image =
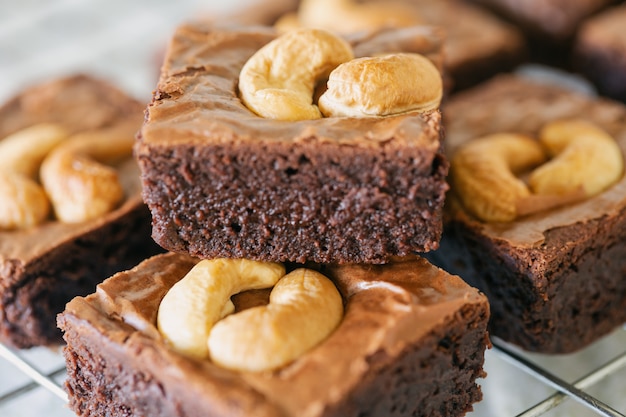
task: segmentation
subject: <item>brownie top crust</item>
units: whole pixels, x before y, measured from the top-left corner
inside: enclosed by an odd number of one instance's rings
[[[440,111],[433,111],[422,114],[406,114],[388,117],[354,118],[335,117],[291,122],[268,119],[257,116],[243,104],[238,95],[237,86],[240,71],[247,60],[263,46],[275,38],[276,34],[272,29],[263,27],[217,28],[207,24],[197,23],[180,27],[171,41],[153,102],[149,106],[136,151],[139,155],[147,152],[147,147],[187,145],[191,146],[209,143],[231,143],[288,141],[293,143],[316,141],[320,143],[331,141],[349,146],[370,147],[383,146],[389,142],[416,147],[436,152],[440,144],[438,126],[440,119]],[[362,42],[353,42],[356,51],[375,53],[379,42],[369,39]],[[424,45],[432,52],[433,42],[421,42],[413,41],[417,47]],[[401,47],[406,47],[407,42],[400,42]],[[368,49],[367,42],[372,42],[372,47]],[[436,36],[434,31],[428,36]]]
[[[183,377],[186,385],[182,393],[165,392],[165,395],[202,396],[215,400],[214,407],[225,415],[291,415],[314,416],[343,398],[362,381],[375,354],[384,354],[391,358],[438,327],[455,320],[456,314],[464,305],[489,311],[486,298],[459,278],[448,274],[418,257],[383,266],[340,266],[323,268],[322,272],[336,283],[344,301],[345,315],[338,328],[323,342],[290,364],[273,372],[236,372],[217,367],[208,360],[198,361],[177,354],[166,346],[155,325],[159,304],[165,293],[198,262],[186,255],[169,253],[148,259],[132,270],[119,273],[99,285],[95,293],[84,298],[78,297],[71,301],[59,319],[60,327],[78,326],[95,341],[102,339],[104,344],[112,343],[120,346],[110,349],[113,355],[124,344],[124,360],[145,366],[159,365],[150,369],[166,387]],[[176,397],[179,402],[185,398]]]
[[[40,123],[54,123],[59,124],[72,133],[100,130],[133,137],[141,125],[143,105],[104,81],[81,75],[77,75],[34,86],[9,101],[0,108],[0,138],[19,130]],[[32,228],[16,230],[0,230],[0,264],[17,259],[23,265],[43,255],[51,249],[76,238],[109,222],[120,218],[143,203],[141,197],[141,186],[138,167],[130,155],[114,165],[125,193],[124,202],[114,210],[99,218],[81,223],[65,223],[50,219]],[[4,265],[9,269],[17,266]]]
[[[103,128],[111,126],[128,117],[134,115],[141,114],[141,104],[107,82],[80,74],[33,86],[24,90],[0,107],[0,138],[4,137],[26,127],[39,123],[57,123],[61,125],[71,133]]]
[[[604,99],[592,97],[557,86],[515,75],[502,75],[487,83],[456,95],[450,99],[445,110],[446,130],[446,153],[450,156],[466,141],[493,133],[509,132],[527,134],[536,137],[543,125],[554,120],[575,118],[593,122],[613,136],[624,155],[626,151],[626,107],[618,103]],[[520,247],[536,247],[544,242],[548,233],[567,226],[576,225],[583,226],[591,221],[615,216],[626,209],[626,178],[624,174],[620,180],[602,193],[582,201],[550,210],[543,211],[505,223],[487,223],[481,222],[464,211],[452,192],[447,202],[447,214],[472,226],[487,236]],[[585,233],[583,229],[578,228],[580,233]]]

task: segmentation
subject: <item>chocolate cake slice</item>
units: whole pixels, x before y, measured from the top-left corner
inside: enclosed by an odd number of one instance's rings
[[[420,258],[385,265],[320,267],[321,271],[335,282],[344,301],[345,313],[340,325],[328,338],[296,360],[274,371],[252,372],[226,370],[207,360],[192,359],[174,352],[156,328],[157,309],[165,293],[199,261],[185,255],[170,253],[150,258],[131,270],[119,273],[99,285],[95,294],[73,299],[57,320],[67,343],[64,351],[68,369],[67,389],[72,410],[81,416],[120,415],[181,416],[403,416],[463,416],[482,395],[475,379],[485,375],[482,369],[484,350],[489,343],[485,329],[489,314],[487,299],[457,277],[451,276]]]
[[[601,193],[578,202],[520,217],[512,221],[491,222],[481,220],[470,213],[458,198],[458,191],[453,185],[446,203],[444,231],[440,249],[429,258],[451,273],[457,274],[483,291],[489,298],[492,310],[491,333],[529,350],[547,353],[566,353],[581,349],[626,321],[626,243],[623,238],[626,225],[626,179],[622,171],[619,181]],[[556,86],[511,75],[500,77],[451,98],[446,109],[447,152],[452,157],[463,144],[489,134],[507,132],[524,134],[537,137],[539,130],[550,121],[572,119],[592,122],[614,138],[623,156],[626,152],[626,107],[615,102],[591,97]]]
[[[182,26],[173,38],[154,98],[148,109],[135,151],[142,173],[144,199],[153,213],[153,238],[166,249],[203,258],[234,257],[278,261],[350,262],[383,263],[392,257],[427,251],[437,247],[441,231],[441,217],[448,165],[442,153],[440,113],[436,110],[421,114],[363,118],[336,117],[290,122],[261,118],[248,109],[238,97],[237,86],[240,70],[249,57],[277,36],[272,30],[265,28],[224,29],[199,24]]]
[[[73,297],[93,292],[96,284],[117,271],[128,268],[160,250],[150,237],[150,215],[141,198],[139,174],[136,164],[130,156],[116,165],[125,194],[125,201],[113,211],[97,219],[78,223],[63,223],[51,217],[35,227],[13,230],[0,230],[0,341],[19,348],[61,343],[61,332],[54,326],[56,316]],[[116,129],[132,138],[141,124],[141,105],[107,83],[87,76],[78,75],[53,81],[30,88],[0,107],[0,138],[30,126],[42,123],[54,123],[62,126],[71,133],[108,129]]]

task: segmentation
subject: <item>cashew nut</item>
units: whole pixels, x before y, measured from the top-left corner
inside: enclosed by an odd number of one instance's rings
[[[364,31],[372,31],[387,27],[402,27],[411,26],[421,23],[422,19],[417,12],[415,6],[398,2],[358,3],[353,0],[302,0],[298,10],[298,19],[300,24],[305,27],[312,27],[336,31],[349,34]]]
[[[453,155],[451,162],[450,176],[452,184],[464,207],[473,215],[484,221],[513,221],[517,216],[517,205],[520,200],[530,195],[530,190],[524,182],[514,175],[544,162],[545,156],[542,146],[539,142],[530,137],[518,134],[501,133],[487,136],[468,142]]]
[[[624,165],[622,153],[616,141],[607,133],[597,126],[589,122],[581,120],[560,120],[548,124],[541,130],[539,138],[546,148],[553,159],[533,171],[529,178],[529,185],[535,194],[552,194],[561,195],[574,192],[578,189],[582,189],[587,197],[600,193],[618,180],[622,176]]]
[[[411,112],[424,112],[438,108],[443,94],[442,78],[438,70],[432,62],[424,56],[413,53],[404,53],[373,57],[358,58],[340,65],[330,73],[327,91],[322,94],[319,100],[319,108],[325,116],[343,116],[354,117],[385,116]]]
[[[462,146],[452,158],[450,175],[453,186],[462,203],[469,212],[483,221],[512,221],[517,217],[579,201],[599,193],[617,181],[622,175],[624,167],[622,152],[615,140],[596,125],[582,120],[562,120],[549,123],[541,131],[538,140],[516,134],[496,134],[471,141]],[[535,167],[528,176],[528,187],[522,180],[515,177],[516,173]]]
[[[0,229],[17,229],[31,227],[40,223],[48,216],[50,208],[48,199],[43,189],[36,180],[40,165],[46,154],[59,143],[67,138],[68,134],[62,127],[52,124],[39,124],[21,130],[3,139],[0,144]]]
[[[245,290],[270,288],[286,273],[282,264],[261,262],[242,259],[215,259],[201,261],[181,280],[170,289],[161,302],[157,316],[157,325],[162,334],[175,350],[183,354],[200,359],[207,358],[209,354],[208,345],[208,338],[214,324],[229,311],[233,311],[231,296]]]
[[[321,114],[318,108],[313,102],[313,94],[317,83],[326,79],[331,71],[340,64],[353,58],[351,47],[346,41],[326,31],[313,29],[301,29],[284,34],[263,47],[247,61],[241,71],[239,79],[239,91],[243,103],[254,112],[263,117],[281,120],[299,120],[320,118]]]
[[[216,363],[225,368],[243,371],[258,371],[273,370],[291,362],[321,342],[337,327],[343,316],[343,305],[341,296],[333,283],[323,275],[310,269],[300,268],[286,275],[278,281],[271,293],[269,305],[252,308],[230,316],[216,323],[209,336],[208,343],[211,359]]]
[[[75,135],[55,148],[45,159],[41,167],[41,179],[45,189],[52,202],[56,216],[61,221],[69,223],[85,221],[96,218],[114,209],[124,197],[124,191],[115,169],[103,164],[113,162],[132,155],[134,137],[128,134],[128,128],[124,124],[120,127],[83,133]]]

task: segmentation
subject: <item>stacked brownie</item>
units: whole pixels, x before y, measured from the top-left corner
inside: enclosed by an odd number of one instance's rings
[[[94,294],[72,300],[57,322],[65,333],[70,407],[80,415],[223,416],[227,415],[308,416],[453,416],[465,414],[482,395],[475,379],[481,377],[490,308],[485,297],[475,289],[414,254],[437,248],[440,237],[448,163],[443,154],[441,119],[438,109],[383,117],[325,117],[314,120],[289,121],[266,119],[252,112],[239,97],[238,75],[250,57],[277,37],[275,30],[254,27],[220,28],[205,24],[182,25],[172,40],[157,88],[134,152],[142,170],[143,196],[152,213],[154,239],[171,253],[150,258],[129,271],[119,273],[102,283]],[[288,272],[303,266],[323,273],[337,288],[345,312],[337,328],[312,349],[277,369],[262,371],[233,370],[177,351],[156,324],[162,300],[191,273],[192,268],[218,258],[237,258],[252,262],[284,262]],[[384,52],[384,47],[404,45],[401,49],[436,57],[437,31],[424,27],[410,43],[390,30],[353,40],[352,48],[365,54]],[[241,293],[242,299],[233,298],[236,313],[249,311],[247,303],[260,304],[253,294]]]

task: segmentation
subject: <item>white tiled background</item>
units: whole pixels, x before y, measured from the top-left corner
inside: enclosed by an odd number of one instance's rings
[[[22,0],[18,1],[0,0],[0,103],[30,84],[73,72],[88,72],[108,79],[141,100],[148,101],[157,79],[160,55],[166,42],[176,25],[199,14],[223,13],[261,0],[232,0],[228,2],[215,0],[89,0]],[[490,376],[482,382],[485,400],[477,405],[472,417],[498,417],[515,416],[554,391],[512,366],[496,353],[490,350],[487,354],[486,369]],[[577,354],[557,357],[540,355],[527,355],[535,362],[549,369],[566,381],[574,381],[626,349],[626,330],[618,329],[615,333]],[[62,401],[42,388],[35,388],[0,406],[0,417],[72,416]],[[587,391],[626,414],[626,368],[625,368]],[[20,353],[46,373],[63,366],[62,357],[58,351],[39,348]],[[29,379],[12,365],[0,359],[0,397],[15,388],[28,383]],[[550,416],[589,416],[594,414],[571,400],[545,415]]]

